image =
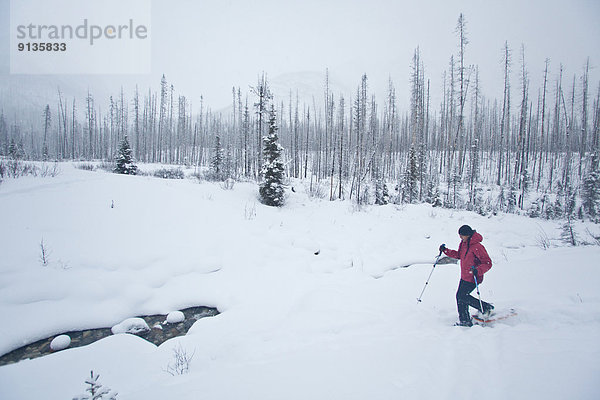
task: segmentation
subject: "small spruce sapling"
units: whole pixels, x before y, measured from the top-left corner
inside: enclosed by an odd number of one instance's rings
[[[73,398],[73,400],[116,400],[118,393],[113,391],[109,388],[105,387],[98,381],[100,375],[94,375],[93,371],[90,372],[90,378],[86,379],[85,383],[90,386],[85,390],[90,393],[88,394],[79,395]]]
[[[573,246],[578,246],[578,236],[574,228],[573,223],[569,215],[566,221],[562,227],[561,237],[563,241]]]

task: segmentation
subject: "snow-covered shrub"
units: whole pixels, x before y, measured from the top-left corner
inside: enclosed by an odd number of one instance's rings
[[[90,171],[94,171],[95,168],[93,164],[89,163],[80,163],[75,165],[76,168],[81,170]]]
[[[38,176],[40,173],[40,168],[35,165],[35,164],[24,162],[18,159],[11,159],[9,160],[0,160],[0,178],[17,178],[29,175],[34,176]]]
[[[98,169],[108,172],[114,172],[115,168],[115,164],[111,162],[107,161],[102,161],[104,162],[100,162],[97,166],[97,170]]]
[[[55,162],[50,166],[44,162],[42,165],[39,173],[41,177],[55,177],[60,174],[61,171],[58,165],[58,162]]]
[[[185,374],[189,372],[190,365],[194,355],[195,351],[190,355],[187,352],[179,343],[177,347],[173,348],[173,358],[172,362],[167,365],[166,372],[174,376],[177,375],[181,375]]]
[[[233,189],[235,185],[235,180],[231,178],[227,178],[221,185],[221,188],[224,190],[233,190]]]
[[[10,177],[17,178],[21,176],[21,164],[20,160],[17,159],[13,159],[8,162],[7,166],[8,176]]]
[[[156,177],[166,179],[184,179],[185,175],[182,169],[180,168],[161,168],[153,172],[153,176]]]
[[[466,206],[463,200],[458,196],[455,198],[452,196],[451,196],[443,201],[443,206],[444,208],[453,209],[459,209],[466,208]]]
[[[550,249],[551,243],[550,239],[547,234],[544,230],[540,228],[537,236],[536,237],[536,242],[538,246],[539,247],[544,250]]]
[[[310,183],[306,185],[305,190],[309,197],[314,198],[320,199],[324,199],[328,197],[328,186],[325,182],[321,181],[316,181],[313,179],[311,179]]]
[[[210,172],[203,169],[199,168],[193,172],[189,175],[193,178],[194,178],[199,182],[197,183],[201,183],[205,181],[209,181],[207,174]]]

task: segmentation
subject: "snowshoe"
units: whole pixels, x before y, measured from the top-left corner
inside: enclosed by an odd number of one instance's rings
[[[513,316],[517,315],[516,309],[508,309],[510,310],[496,312],[492,309],[487,313],[478,313],[472,316],[473,320],[477,323],[482,324],[489,324],[497,321],[504,320]]]
[[[487,318],[491,317],[494,313],[494,308],[495,308],[492,304],[486,303],[484,303],[483,310],[484,311],[480,314],[484,317]]]

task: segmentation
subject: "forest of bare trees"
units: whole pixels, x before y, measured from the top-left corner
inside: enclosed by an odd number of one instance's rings
[[[513,49],[506,43],[503,50],[504,90],[500,98],[486,97],[481,88],[478,66],[468,65],[468,34],[462,13],[456,25],[457,53],[451,55],[444,75],[440,104],[431,104],[431,86],[418,48],[414,49],[410,80],[410,105],[408,110],[399,110],[395,85],[390,79],[387,97],[378,99],[370,92],[368,75],[358,77],[353,95],[348,98],[331,90],[328,70],[324,72],[322,101],[306,104],[293,92],[286,98],[273,98],[265,73],[250,90],[232,87],[232,106],[230,112],[213,112],[202,98],[191,100],[174,88],[163,74],[159,91],[135,89],[134,93],[121,92],[109,99],[109,109],[101,110],[91,92],[83,99],[68,99],[59,91],[56,104],[50,104],[40,111],[40,123],[25,126],[0,113],[0,155],[7,159],[52,160],[114,160],[121,140],[127,135],[137,162],[188,165],[209,170],[217,168],[219,179],[259,179],[262,160],[262,138],[269,132],[270,108],[275,110],[286,176],[304,180],[311,194],[332,200],[349,198],[359,204],[412,203],[425,202],[452,208],[464,208],[484,213],[500,211],[525,213],[548,218],[577,217],[598,220],[600,213],[600,84],[589,81],[590,60],[583,60],[580,74],[564,77],[562,65],[553,65],[549,60],[533,69],[543,71],[541,88],[530,88],[530,69],[525,48]]]

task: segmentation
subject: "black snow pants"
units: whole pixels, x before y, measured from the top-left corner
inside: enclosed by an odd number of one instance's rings
[[[481,312],[485,312],[492,308],[491,304],[484,302],[482,302],[484,310],[481,310],[481,306],[479,300],[469,294],[476,288],[476,283],[460,280],[459,286],[456,295],[457,305],[459,317],[460,322],[466,322],[471,321],[471,317],[469,311],[469,306],[473,307]]]

